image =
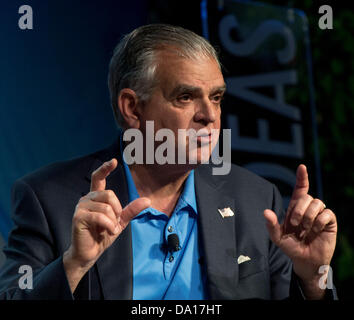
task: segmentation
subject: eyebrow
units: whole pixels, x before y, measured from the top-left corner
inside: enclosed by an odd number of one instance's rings
[[[169,96],[172,98],[179,95],[180,94],[185,92],[192,93],[201,93],[202,91],[200,87],[197,87],[185,84],[182,84],[178,85],[174,88]],[[211,89],[211,94],[220,93],[224,93],[226,90],[226,84],[223,84],[225,85],[215,87]]]

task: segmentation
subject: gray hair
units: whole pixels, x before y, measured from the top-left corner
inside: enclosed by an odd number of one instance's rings
[[[156,53],[157,51],[172,47],[176,49],[179,55],[190,59],[199,59],[201,56],[214,58],[221,69],[219,60],[216,51],[213,47],[207,40],[191,31],[181,27],[164,24],[150,24],[138,28],[123,37],[116,47],[109,65],[108,83],[110,94],[111,104],[117,124],[123,127],[124,121],[118,107],[118,96],[120,91],[124,88],[129,88],[135,91],[140,101],[144,102],[149,99],[153,89],[157,84],[155,77],[157,64]]]

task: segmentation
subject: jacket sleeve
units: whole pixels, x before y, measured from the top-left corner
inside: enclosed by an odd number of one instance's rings
[[[50,227],[40,202],[33,189],[24,180],[18,180],[14,185],[12,192],[12,217],[14,225],[9,237],[8,242],[4,249],[6,260],[0,271],[0,299],[31,300],[47,300],[51,299],[58,300],[72,300],[73,296],[70,289],[63,266],[62,257],[56,250]]]
[[[293,271],[291,261],[275,244],[271,243],[270,248],[270,270],[271,276],[272,298],[273,299],[307,300],[302,291],[298,277]],[[277,214],[279,223],[284,222],[286,212],[283,210],[282,199],[279,191],[275,185],[273,185],[274,192],[273,203],[273,211]],[[332,289],[326,289],[324,300],[336,300],[338,299],[335,287]]]
[[[270,239],[269,256],[269,260],[271,292],[271,299],[279,300],[289,298],[289,290],[291,282],[292,268],[292,263],[289,257],[287,257]],[[283,209],[282,198],[276,186],[273,184],[273,202],[272,209],[277,215],[279,223],[282,223],[285,217],[285,213]]]

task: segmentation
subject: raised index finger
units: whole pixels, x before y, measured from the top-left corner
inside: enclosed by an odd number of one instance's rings
[[[109,161],[104,163],[97,169],[92,173],[91,178],[91,182],[90,191],[101,191],[105,190],[106,186],[106,179],[109,174],[117,167],[118,161],[114,158]]]
[[[302,164],[301,163],[297,169],[296,176],[296,184],[293,191],[292,195],[291,200],[296,200],[303,196],[307,194],[309,190],[309,183],[307,169],[305,165]]]

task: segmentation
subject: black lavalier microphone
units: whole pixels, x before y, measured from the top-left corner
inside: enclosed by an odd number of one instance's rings
[[[179,244],[179,239],[177,234],[173,233],[173,234],[168,235],[167,239],[167,243],[168,251],[172,253],[180,250],[181,248]]]

